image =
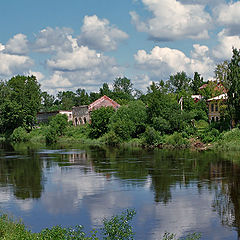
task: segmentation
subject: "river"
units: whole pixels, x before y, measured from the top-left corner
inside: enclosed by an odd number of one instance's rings
[[[0,210],[21,218],[32,231],[37,232],[44,228],[59,224],[63,226],[83,225],[86,231],[100,227],[103,219],[118,214],[127,209],[135,208],[136,214],[132,223],[136,240],[147,240],[160,239],[164,232],[176,233],[178,237],[185,236],[189,233],[197,232],[202,234],[202,239],[238,239],[240,231],[240,153],[236,152],[222,153],[215,153],[210,151],[200,152],[195,152],[188,150],[149,150],[138,148],[113,148],[77,145],[67,146],[56,146],[49,148],[24,144],[15,146],[5,145],[0,145]]]

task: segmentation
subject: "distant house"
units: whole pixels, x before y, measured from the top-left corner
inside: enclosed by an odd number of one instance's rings
[[[37,113],[37,124],[43,123],[47,123],[48,122],[50,117],[56,116],[58,114],[66,114],[68,118],[68,121],[72,121],[72,111],[58,110],[60,111],[41,112]]]
[[[220,115],[220,109],[221,105],[227,98],[227,93],[225,93],[218,96],[211,98],[207,100],[208,106],[208,118],[209,122],[214,122],[214,121],[218,122],[219,121],[221,116]]]
[[[203,97],[200,95],[191,95],[191,97],[194,101],[196,103],[202,99]]]
[[[92,110],[97,109],[101,107],[114,107],[112,108],[117,109],[121,106],[119,104],[110,98],[105,95],[103,96],[92,103],[88,106],[89,112],[94,111]]]
[[[90,121],[90,117],[88,109],[88,105],[83,105],[81,106],[74,107],[72,108],[73,120],[73,125],[75,126],[85,124]]]
[[[92,111],[98,109],[102,107],[114,107],[112,108],[117,109],[121,106],[119,104],[110,98],[105,95],[95,101],[89,105],[88,106],[86,105],[75,107],[74,106],[72,110],[73,124],[75,126],[85,124],[88,122],[90,122],[90,115]]]

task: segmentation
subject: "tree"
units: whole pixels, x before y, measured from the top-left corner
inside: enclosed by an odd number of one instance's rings
[[[76,98],[75,105],[77,106],[86,105],[90,104],[90,99],[88,93],[84,90],[86,89],[82,89],[80,88],[76,90],[76,96],[75,100]]]
[[[197,72],[195,72],[194,75],[194,77],[191,83],[191,85],[190,85],[193,92],[193,94],[198,94],[199,92],[199,88],[204,84],[203,80],[203,76],[202,78],[201,75]]]
[[[110,89],[108,84],[107,83],[103,83],[102,89],[101,87],[99,91],[100,95],[100,96],[104,96],[105,95],[111,98],[112,98],[112,91]]]
[[[178,74],[172,75],[170,76],[169,81],[170,87],[174,93],[178,93],[178,94],[184,91],[188,91],[189,89],[189,85],[191,81],[191,80],[184,71],[180,72],[176,73]]]
[[[228,72],[228,65],[229,63],[226,59],[225,61],[217,65],[214,72],[215,73],[215,77],[217,80],[218,81],[224,84],[225,82],[226,84]]]
[[[90,132],[89,134],[91,138],[98,138],[102,136],[106,133],[107,133],[109,129],[108,125],[111,117],[115,112],[114,108],[112,107],[101,107],[101,108],[94,110],[91,113],[91,117]]]
[[[58,91],[57,98],[58,98],[61,105],[61,109],[64,110],[68,110],[72,108],[75,104],[76,98],[76,94],[74,92],[70,91],[60,91],[59,93]]]
[[[12,133],[15,128],[19,127],[23,127],[27,129],[31,129],[34,124],[36,120],[36,115],[40,108],[41,100],[41,95],[40,86],[35,76],[22,76],[18,75],[18,76],[12,78],[8,81],[6,83],[2,83],[1,88],[1,94],[5,97],[0,103],[0,109],[1,113],[0,117],[1,131],[6,132]]]
[[[53,110],[55,98],[54,96],[49,94],[45,91],[46,92],[42,92],[41,95],[41,110],[44,111],[49,111]]]
[[[231,60],[228,65],[228,70],[226,80],[226,85],[228,90],[227,95],[228,93],[228,98],[227,102],[230,115],[233,120],[237,123],[240,119],[240,51],[235,48],[233,48],[233,54]]]

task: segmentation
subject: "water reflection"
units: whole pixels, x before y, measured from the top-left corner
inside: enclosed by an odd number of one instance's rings
[[[25,146],[12,149],[3,147],[0,152],[0,206],[6,206],[15,214],[19,214],[34,230],[38,231],[43,227],[59,224],[67,225],[82,224],[88,228],[99,225],[103,217],[109,217],[125,209],[134,207],[138,212],[134,223],[137,233],[137,239],[157,239],[166,231],[174,232],[181,236],[187,232],[192,231],[203,232],[204,239],[233,239],[240,228],[240,190],[239,183],[240,167],[237,161],[237,155],[229,159],[229,155],[217,154],[213,152],[168,151],[164,150],[149,151],[139,148],[121,149],[99,147],[81,146],[61,147],[49,149],[43,148],[37,149]],[[237,232],[232,232],[232,228],[236,228]],[[29,212],[25,217],[24,212]]]

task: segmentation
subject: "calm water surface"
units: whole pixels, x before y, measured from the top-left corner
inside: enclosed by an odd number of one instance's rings
[[[86,231],[100,227],[103,218],[108,218],[128,208],[135,208],[137,213],[133,221],[133,226],[136,233],[135,238],[140,240],[159,239],[166,231],[176,233],[178,237],[184,236],[191,232],[202,232],[202,239],[238,239],[240,221],[240,152],[224,153],[156,150],[148,151],[140,148],[118,149],[84,146],[56,146],[55,148],[35,147],[21,145],[19,146],[0,146],[0,209],[21,218],[32,231],[39,231],[43,228],[59,224],[66,226],[80,224],[84,225]]]

